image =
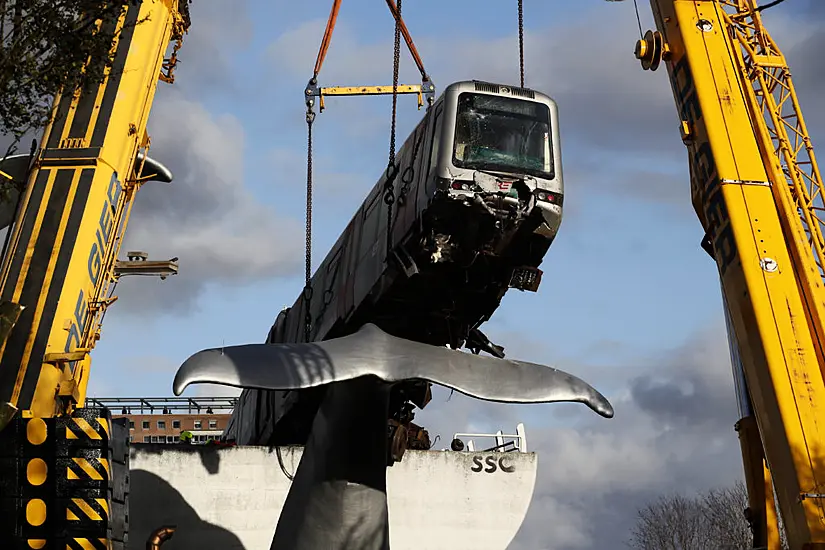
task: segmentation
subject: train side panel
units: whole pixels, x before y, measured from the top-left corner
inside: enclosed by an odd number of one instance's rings
[[[380,281],[386,270],[387,206],[383,199],[386,176],[384,172],[333,247],[314,273],[312,279],[313,296],[311,301],[313,323],[312,340],[324,339],[331,328],[339,321],[348,318]],[[431,108],[399,149],[397,155],[401,169],[394,186],[396,199],[393,207],[394,245],[418,223],[430,200],[407,201],[399,208],[397,198],[403,186],[401,175],[412,167],[412,176],[406,195],[431,195],[432,185],[424,180],[436,174],[431,165],[428,170],[423,170],[424,162],[432,160],[432,140],[426,139],[430,130]],[[305,300],[301,294],[282,323],[287,323],[283,342],[304,341]],[[415,151],[417,138],[419,150]],[[426,194],[419,190],[426,189]]]
[[[336,326],[351,316],[385,274],[387,206],[383,199],[386,176],[384,172],[328,254],[313,274],[312,281],[313,294],[310,304],[313,320],[312,340],[325,339]],[[401,168],[395,183],[394,224],[393,242],[397,242],[412,231],[429,203],[432,187],[426,179],[435,177],[436,172],[434,162],[431,107],[396,154]],[[271,442],[276,422],[297,399],[296,392],[244,390],[226,432],[227,438],[236,440],[240,444]],[[267,338],[268,343],[295,342],[304,341],[305,300],[302,293],[292,307],[279,314]],[[405,193],[404,205],[400,207],[397,198],[403,188]],[[412,167],[406,189],[402,177]]]

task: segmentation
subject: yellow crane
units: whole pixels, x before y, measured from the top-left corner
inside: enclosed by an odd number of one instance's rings
[[[825,338],[825,293],[823,287],[825,252],[821,215],[823,183],[786,60],[762,22],[761,11],[782,1],[758,7],[755,0],[651,0],[657,30],[647,32],[637,44],[635,53],[645,70],[655,70],[665,62],[678,112],[680,133],[688,152],[692,201],[706,235],[701,246],[716,260],[723,295],[740,409],[739,431],[749,496],[749,518],[753,527],[755,548],[780,549],[778,508],[790,550],[825,548],[825,393],[823,345]]]
[[[0,274],[0,444],[2,497],[16,499],[13,505],[22,514],[0,513],[0,547],[17,547],[27,541],[29,548],[90,548],[123,548],[126,525],[124,488],[128,454],[124,457],[128,435],[112,423],[108,409],[83,409],[90,368],[90,353],[98,339],[105,310],[115,299],[114,286],[123,275],[175,275],[177,260],[149,262],[143,252],[130,253],[127,261],[117,259],[135,194],[143,183],[153,180],[171,183],[172,173],[146,155],[151,141],[145,129],[159,80],[172,83],[177,54],[189,25],[188,0],[147,0],[124,3],[118,19],[97,24],[114,26],[113,64],[102,83],[79,90],[66,90],[54,100],[53,114],[30,166],[19,158],[7,159],[0,171],[6,177],[26,178],[13,215]]]

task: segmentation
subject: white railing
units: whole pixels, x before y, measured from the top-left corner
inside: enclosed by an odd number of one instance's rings
[[[527,453],[527,442],[525,429],[523,423],[519,423],[516,428],[516,434],[503,434],[501,430],[494,434],[474,433],[455,433],[450,446],[451,450],[456,451],[462,451],[475,452],[476,450],[474,439],[469,439],[465,442],[462,438],[493,438],[495,443],[478,450],[488,452],[510,452],[515,451]]]

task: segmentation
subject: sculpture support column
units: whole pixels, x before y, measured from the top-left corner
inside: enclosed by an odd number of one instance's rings
[[[360,550],[389,550],[388,508],[386,490],[386,476],[388,445],[387,427],[390,385],[373,376],[364,376],[352,380],[334,383],[329,386],[316,416],[299,465],[276,528],[271,550],[340,550],[356,548]]]

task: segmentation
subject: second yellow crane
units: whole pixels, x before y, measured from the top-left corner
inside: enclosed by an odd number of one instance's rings
[[[773,494],[791,550],[825,548],[825,383],[823,379],[825,328],[825,293],[823,287],[825,248],[821,219],[823,183],[786,60],[762,23],[760,9],[754,0],[651,0],[657,31],[650,31],[637,43],[636,54],[645,69],[656,70],[663,61],[668,71],[679,116],[679,128],[689,156],[693,205],[705,231],[703,246],[717,263],[727,317],[742,418],[737,425],[742,443],[755,548],[780,549],[780,535]]]

